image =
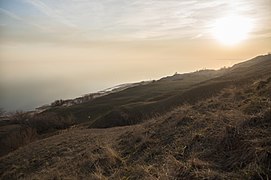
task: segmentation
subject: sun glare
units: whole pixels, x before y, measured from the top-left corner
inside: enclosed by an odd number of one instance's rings
[[[244,17],[231,15],[217,20],[214,25],[213,32],[212,32],[215,38],[216,39],[220,42],[227,45],[233,45],[239,43],[244,40],[248,38],[249,32],[250,32],[252,27],[252,23],[250,19]]]

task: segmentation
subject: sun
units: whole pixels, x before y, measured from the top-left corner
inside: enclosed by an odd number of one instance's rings
[[[220,19],[217,19],[215,23],[213,28],[212,33],[217,40],[222,43],[226,45],[234,45],[241,42],[246,39],[247,39],[250,32],[252,28],[252,23],[250,19],[248,18],[236,15],[232,15],[230,16],[224,17]]]

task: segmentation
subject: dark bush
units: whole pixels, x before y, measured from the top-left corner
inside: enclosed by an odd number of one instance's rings
[[[74,118],[70,115],[71,116],[62,117],[57,115],[53,113],[45,113],[47,114],[43,114],[35,116],[31,119],[29,121],[29,125],[37,130],[38,134],[42,134],[56,130],[63,129],[67,128],[75,123]]]

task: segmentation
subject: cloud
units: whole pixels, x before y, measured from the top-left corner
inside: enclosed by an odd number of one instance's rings
[[[29,25],[40,29],[44,29],[45,28],[35,23],[28,21],[12,12],[2,8],[0,8],[0,13],[2,13],[11,18],[15,20],[20,21]]]
[[[188,39],[201,38],[208,38],[208,34],[216,18],[220,18],[231,13],[241,14],[250,18],[255,22],[255,27],[254,31],[259,33],[265,31],[267,26],[271,26],[271,13],[268,8],[271,5],[270,0],[260,0],[256,1],[250,0],[223,0],[219,1],[215,0],[204,1],[192,0],[170,0],[166,1],[160,0],[90,0],[43,0],[20,0],[31,6],[26,7],[37,10],[43,14],[35,19],[36,15],[27,12],[27,9],[21,9],[26,11],[23,17],[16,15],[16,10],[12,11],[0,10],[7,15],[15,19],[26,22],[43,30],[42,36],[50,36],[57,41],[58,39],[70,41],[84,41],[107,40],[133,40],[137,39],[141,40],[152,39],[179,39],[184,38]],[[261,36],[269,36],[267,32]],[[257,14],[253,9],[258,9]],[[43,34],[48,32],[48,35]]]
[[[15,14],[9,11],[2,8],[0,8],[0,12],[1,12],[10,17],[16,20],[22,21],[23,19]]]
[[[49,17],[53,19],[55,19],[61,23],[67,26],[72,27],[78,27],[73,23],[71,22],[62,15],[55,9],[48,6],[43,2],[39,0],[26,0],[24,1],[32,5],[38,9],[43,13]]]

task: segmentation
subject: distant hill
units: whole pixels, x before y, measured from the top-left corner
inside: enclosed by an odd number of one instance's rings
[[[184,103],[194,102],[214,95],[220,91],[221,89],[234,84],[238,84],[251,78],[257,78],[270,73],[271,63],[269,54],[265,56],[260,56],[248,61],[238,64],[237,64],[230,68],[217,70],[204,70],[191,73],[182,74],[178,74],[145,84],[133,87],[95,99],[91,101],[68,107],[58,107],[52,108],[45,112],[54,112],[61,116],[69,113],[74,116],[77,121],[82,122],[86,122],[91,127],[109,127],[125,125],[135,124],[154,115],[166,112],[168,110]]]
[[[36,110],[32,112],[35,114],[40,113],[49,109],[56,107],[67,107],[84,103],[91,101],[94,99],[99,98],[103,96],[110,95],[108,94],[115,93],[121,91],[122,91],[128,88],[137,86],[147,84],[150,82],[148,81],[141,81],[143,82],[132,83],[128,83],[119,85],[99,91],[95,93],[85,94],[85,95],[74,99],[62,100],[57,100],[53,102],[49,105],[46,105],[36,108]]]
[[[0,122],[0,144],[1,148],[0,169],[0,179],[270,179],[271,175],[271,72],[271,55],[263,55],[235,65],[231,67],[218,70],[203,70],[191,73],[179,74],[162,78],[160,80],[137,84],[108,94],[80,103],[67,106],[60,105],[48,107],[45,111],[35,113],[19,112]]]

